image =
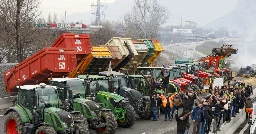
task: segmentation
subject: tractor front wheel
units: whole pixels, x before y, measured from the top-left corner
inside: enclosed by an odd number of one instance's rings
[[[87,119],[86,121],[79,123],[75,124],[76,126],[76,131],[80,132],[78,133],[81,134],[89,134],[89,129]]]
[[[125,118],[124,120],[118,120],[118,124],[119,126],[124,128],[128,128],[134,125],[135,121],[135,112],[133,108],[130,104],[127,104],[122,108],[126,109],[126,113]]]
[[[57,134],[54,128],[50,126],[40,126],[36,131],[36,133],[34,134]]]
[[[145,111],[146,112],[139,115],[140,117],[141,118],[145,120],[147,120],[151,119],[152,115],[151,110],[151,104],[150,100],[144,100],[143,104],[144,103],[146,104],[144,105],[145,107],[144,106]]]
[[[97,128],[96,130],[97,134],[114,134],[116,132],[117,124],[116,119],[113,113],[111,112],[102,112],[101,115],[101,117],[104,122],[105,124],[106,122],[106,126],[102,128]]]
[[[4,123],[5,127],[4,125],[4,132],[7,134],[23,134],[23,124],[20,117],[17,113],[13,111],[14,112],[9,112],[6,116]]]

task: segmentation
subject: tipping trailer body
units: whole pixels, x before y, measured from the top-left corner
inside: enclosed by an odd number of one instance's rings
[[[147,61],[147,63],[149,66],[153,64],[153,62],[157,59],[155,58],[159,57],[160,54],[163,50],[164,52],[164,50],[161,44],[158,40],[154,39],[152,41],[154,45],[154,49],[155,47],[154,51],[154,55],[150,57],[149,58]]]
[[[47,83],[49,77],[52,75],[52,77],[61,77],[65,76],[70,72],[76,68],[76,55],[74,54],[75,50],[76,49],[70,48],[45,48],[40,51],[34,54],[17,65],[12,68],[8,70],[4,73],[4,81],[7,93],[13,93],[17,92],[17,90],[16,86],[19,85],[28,85],[35,84],[38,82],[43,83]]]
[[[74,78],[78,76],[78,75],[85,74],[98,74],[99,71],[104,70],[108,66],[110,61],[112,58],[111,54],[108,49],[107,47],[93,47],[92,52],[83,58],[79,63],[77,67],[74,71],[70,72],[71,73],[67,76],[70,78]]]
[[[148,61],[150,57],[154,56],[154,52],[155,48],[154,43],[153,44],[152,40],[143,39],[139,39],[139,41],[143,41],[146,45],[148,48],[148,55],[146,55],[143,59],[141,66],[148,66]]]
[[[93,49],[90,55],[91,60],[89,65],[88,65],[83,73],[84,74],[88,74],[95,75],[99,73],[100,71],[104,71],[108,66],[111,60],[112,60],[112,56],[108,48],[106,47],[93,47]]]
[[[111,64],[114,71],[118,70],[124,66],[133,58],[134,54],[137,54],[136,50],[133,45],[131,39],[127,38],[113,37],[112,39],[108,41],[105,45],[110,51],[112,55],[112,57]]]
[[[145,57],[149,54],[149,50],[147,46],[144,41],[133,40],[133,43],[136,50],[138,54],[137,56],[135,55],[134,59],[139,63],[136,63],[140,66],[144,63],[142,62]]]

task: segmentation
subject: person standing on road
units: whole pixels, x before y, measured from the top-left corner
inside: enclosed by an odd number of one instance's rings
[[[178,110],[175,111],[175,116],[177,123],[177,134],[188,134],[189,126],[190,128],[189,119],[190,111],[186,110],[188,111],[184,111],[186,112],[182,114],[183,115],[178,116]]]
[[[161,99],[161,97],[158,93],[156,99],[157,100],[157,104],[156,109],[157,107],[156,114],[157,118],[160,119],[160,112],[161,102],[162,104]]]
[[[212,132],[215,134],[217,133],[217,118],[218,114],[215,110],[215,107],[212,107],[211,116],[212,114],[212,123],[211,123],[213,130]]]
[[[211,117],[210,116],[208,112],[209,112],[208,106],[208,102],[206,101],[204,101],[203,104],[202,111],[203,113],[201,126],[200,130],[200,134],[204,134],[208,133],[208,122]]]
[[[182,101],[178,94],[176,94],[176,95],[172,101],[172,111],[171,118],[173,118],[173,115],[175,110],[178,110],[182,103]]]
[[[246,119],[250,118],[249,117],[249,113],[252,107],[253,107],[251,98],[249,98],[251,97],[247,98],[246,103],[246,110],[245,108],[246,114]]]
[[[157,121],[157,115],[156,114],[157,110],[156,105],[157,107],[157,98],[156,100],[157,96],[155,91],[154,91],[152,96],[151,97],[151,109],[153,120],[153,121]]]
[[[167,115],[169,119],[170,121],[171,119],[170,114],[170,110],[172,107],[171,100],[171,96],[170,98],[167,94],[166,96],[162,96],[162,106],[164,107],[165,121],[167,121]]]
[[[191,118],[193,122],[193,133],[191,134],[199,134],[201,124],[203,116],[202,105],[202,104],[203,103],[199,102],[196,108],[194,108],[191,114]]]

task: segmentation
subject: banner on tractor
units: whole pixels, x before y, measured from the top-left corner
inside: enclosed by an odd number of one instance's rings
[[[218,86],[221,88],[223,86],[224,80],[223,78],[215,78],[213,83],[213,87]]]

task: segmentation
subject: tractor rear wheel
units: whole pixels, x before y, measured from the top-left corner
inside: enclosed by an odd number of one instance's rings
[[[36,133],[34,134],[57,134],[53,127],[49,126],[40,126],[36,131]]]
[[[4,125],[4,132],[7,134],[23,134],[23,125],[22,121],[20,117],[17,113],[13,111],[14,112],[9,112],[6,116],[4,123],[5,127]]]
[[[109,111],[110,112],[106,111],[108,112],[103,112],[101,113],[101,117],[104,122],[105,124],[106,122],[106,126],[105,127],[96,129],[97,134],[114,134],[116,132],[117,124],[116,119],[113,113]]]
[[[147,120],[151,119],[152,115],[151,110],[151,104],[149,100],[145,100],[144,104],[145,102],[145,108],[144,106],[145,111],[146,112],[139,115],[140,117],[141,118],[145,120]]]
[[[123,120],[118,120],[118,124],[119,126],[124,128],[128,128],[134,125],[135,121],[135,112],[133,108],[130,104],[126,104],[124,107],[125,110],[126,108],[126,112],[125,119]]]

